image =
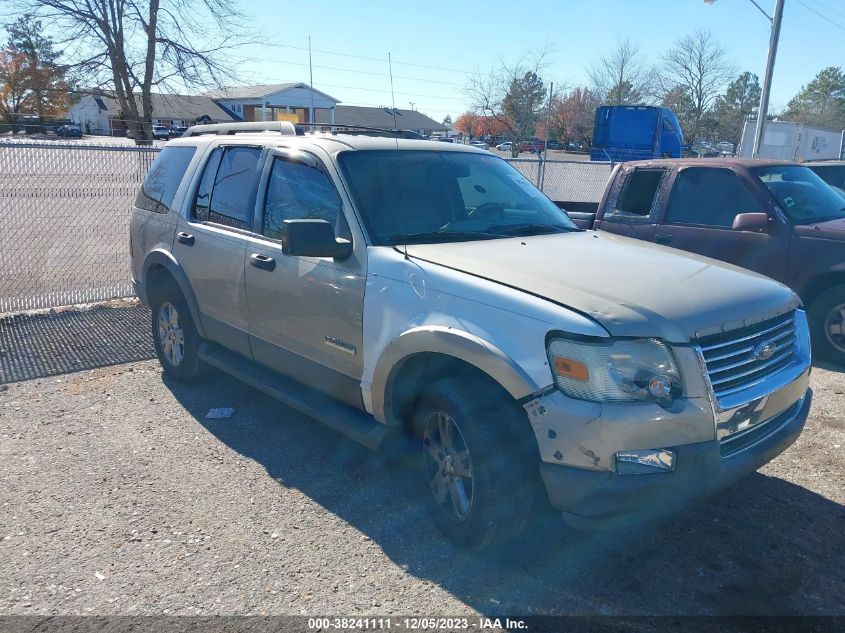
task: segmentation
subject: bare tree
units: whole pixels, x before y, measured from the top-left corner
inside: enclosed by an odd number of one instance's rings
[[[107,88],[114,96],[130,131],[138,143],[149,143],[152,137],[152,88],[171,90],[195,86],[220,85],[235,78],[231,51],[246,41],[243,15],[227,0],[50,0],[19,0],[25,11],[43,19],[61,38],[65,66],[93,88]]]
[[[605,105],[634,105],[644,103],[650,103],[654,101],[657,82],[656,72],[642,62],[638,46],[626,38],[620,38],[613,49],[595,65],[589,68],[587,72],[592,84],[592,90]]]
[[[469,78],[467,92],[472,102],[473,111],[493,120],[501,127],[512,142],[512,156],[518,156],[520,143],[535,135],[537,126],[547,103],[548,90],[541,76],[547,55],[551,52],[547,46],[531,53],[514,65],[509,66],[502,61],[488,73],[479,72]]]
[[[698,30],[679,40],[675,44],[664,56],[664,69],[663,73],[664,85],[667,93],[673,91],[677,94],[684,94],[688,104],[687,111],[677,113],[686,123],[684,131],[688,142],[693,143],[702,133],[702,122],[728,83],[735,75],[735,69],[728,59],[725,49],[718,43],[709,31]]]

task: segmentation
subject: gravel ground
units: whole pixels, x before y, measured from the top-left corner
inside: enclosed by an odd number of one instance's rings
[[[379,614],[452,615],[478,613],[623,615],[650,614],[845,614],[845,377],[838,371],[818,368],[811,377],[816,397],[806,430],[797,443],[775,461],[710,502],[691,509],[665,523],[623,532],[588,534],[568,532],[553,514],[543,514],[517,542],[498,550],[472,554],[455,549],[438,535],[415,499],[416,489],[408,474],[389,470],[380,458],[330,430],[221,374],[211,373],[202,384],[187,386],[167,382],[152,359],[104,366],[100,355],[89,366],[52,361],[38,378],[0,384],[0,615],[21,614]],[[230,419],[206,420],[208,409],[223,406],[236,408]],[[112,310],[117,320],[144,319],[144,312]],[[51,375],[50,368],[70,365],[80,371]],[[19,328],[20,322],[0,321],[0,328]],[[21,336],[48,331],[31,325]],[[54,342],[55,354],[73,353]],[[142,326],[124,328],[132,336]]]

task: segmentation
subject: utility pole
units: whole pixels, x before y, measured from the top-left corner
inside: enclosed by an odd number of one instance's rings
[[[769,99],[773,72],[776,57],[783,12],[784,0],[776,0],[774,16],[771,20],[771,31],[768,56],[763,82],[752,151],[752,159],[757,157],[763,141],[763,134],[768,112]]]
[[[313,79],[312,54],[311,47],[311,37],[309,34],[308,39],[309,69],[309,90],[311,98],[311,105],[309,117],[309,123],[313,124],[315,121],[314,94]],[[312,124],[309,131],[314,132],[314,126]]]

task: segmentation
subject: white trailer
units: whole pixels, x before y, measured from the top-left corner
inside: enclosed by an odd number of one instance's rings
[[[759,158],[777,159],[798,162],[810,160],[841,159],[843,139],[845,132],[798,123],[777,121],[768,121],[765,126],[761,147],[758,153]],[[742,157],[751,157],[757,121],[746,121],[738,154]]]

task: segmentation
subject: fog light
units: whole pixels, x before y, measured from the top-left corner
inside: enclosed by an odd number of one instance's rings
[[[673,471],[675,455],[673,451],[662,449],[647,449],[645,450],[622,451],[615,453],[616,470],[619,475],[627,475],[648,474]]]

